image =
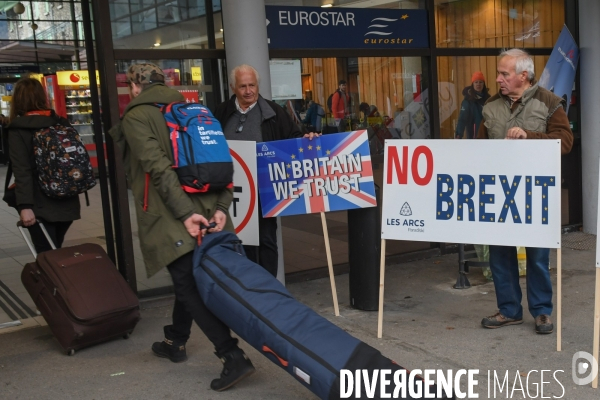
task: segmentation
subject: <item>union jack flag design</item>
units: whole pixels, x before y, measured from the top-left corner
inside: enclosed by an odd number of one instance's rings
[[[367,131],[363,130],[316,137],[312,140],[301,138],[270,142],[256,143],[258,175],[258,183],[263,217],[272,217],[334,211],[377,206]]]

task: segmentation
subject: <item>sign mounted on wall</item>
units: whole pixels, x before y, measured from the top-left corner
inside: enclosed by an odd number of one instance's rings
[[[428,31],[428,19],[426,10],[414,9],[409,10],[345,8],[325,9],[317,7],[266,6],[267,30],[270,49],[288,49],[303,48],[307,49],[322,48],[370,48],[387,49],[410,48],[429,48]]]
[[[58,71],[56,73],[59,86],[89,86],[89,74],[87,70],[79,70],[77,71]],[[96,81],[98,85],[100,83],[98,70],[96,73]]]
[[[302,99],[301,65],[300,60],[269,60],[272,91],[272,100]]]

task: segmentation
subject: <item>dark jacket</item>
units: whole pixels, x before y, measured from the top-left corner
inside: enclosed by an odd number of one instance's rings
[[[233,189],[199,194],[188,194],[183,191],[176,173],[172,168],[174,164],[168,129],[164,118],[156,103],[164,104],[184,100],[183,96],[177,91],[168,87],[162,83],[154,83],[145,88],[126,108],[121,123],[112,128],[109,132],[115,142],[122,151],[124,168],[129,180],[135,203],[140,244],[148,277],[152,276],[166,266],[182,256],[194,250],[197,241],[188,234],[183,222],[194,213],[202,215],[209,220],[218,207],[227,211],[233,198]],[[146,180],[146,173],[149,177],[147,197],[147,210],[144,209]],[[235,230],[228,214],[225,230]]]
[[[265,142],[269,141],[296,138],[304,136],[301,131],[284,109],[272,101],[265,99],[259,95],[257,107],[259,105],[262,115],[262,121],[261,128],[262,138]],[[230,117],[236,113],[235,94],[230,99],[217,106],[213,114],[219,121],[221,125],[225,126]]]
[[[9,124],[8,128],[9,154],[12,166],[16,187],[17,207],[19,211],[25,209],[32,209],[35,216],[50,222],[65,222],[80,219],[80,205],[79,196],[62,199],[54,199],[47,196],[43,193],[39,184],[33,148],[33,136],[36,131],[57,124],[71,126],[67,119],[57,116],[53,110],[51,116],[35,115],[18,117]]]
[[[474,89],[472,85],[471,85],[464,88],[462,93],[464,97],[462,102],[457,126],[455,136],[458,138],[462,138],[466,129],[466,138],[472,139],[476,137],[482,120],[482,110],[486,100],[490,97],[488,90],[485,86],[481,93],[477,93]]]

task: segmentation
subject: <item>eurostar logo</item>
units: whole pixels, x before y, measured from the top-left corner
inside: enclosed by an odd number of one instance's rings
[[[366,32],[364,36],[370,35],[381,36],[388,36],[392,34],[392,32],[388,32],[381,29],[382,28],[389,28],[389,23],[398,21],[398,19],[386,18],[375,18],[371,20],[371,25],[367,28],[372,30]],[[371,29],[375,27],[377,29]]]

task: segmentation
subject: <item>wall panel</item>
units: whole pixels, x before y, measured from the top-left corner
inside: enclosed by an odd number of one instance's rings
[[[462,0],[458,1],[438,4],[435,9],[436,30],[437,34],[436,41],[437,47],[465,47],[469,48],[478,47],[510,47],[529,48],[552,47],[558,36],[564,24],[564,0]]]

